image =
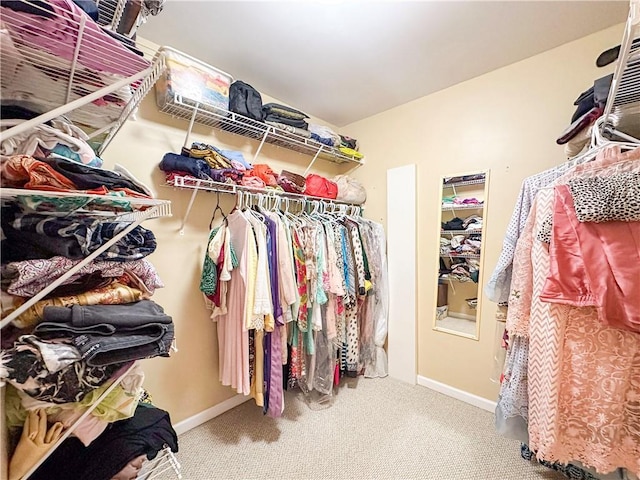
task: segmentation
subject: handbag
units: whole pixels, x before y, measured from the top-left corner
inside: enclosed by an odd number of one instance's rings
[[[337,199],[338,189],[337,184],[317,174],[310,174],[306,177],[305,186],[305,194],[307,195],[332,199]]]
[[[302,176],[289,171],[283,170],[279,176],[277,181],[279,186],[283,188],[284,191],[290,193],[301,194],[305,192],[305,178]]]

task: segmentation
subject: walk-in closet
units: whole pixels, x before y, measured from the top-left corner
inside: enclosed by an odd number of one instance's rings
[[[153,0],[1,0],[0,7],[0,480],[388,479],[639,480],[640,473],[640,1],[436,1],[254,2]]]

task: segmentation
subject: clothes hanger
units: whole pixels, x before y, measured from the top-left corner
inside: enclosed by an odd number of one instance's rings
[[[213,227],[213,223],[215,218],[218,211],[220,212],[223,218],[223,222],[225,225],[228,224],[226,215],[220,206],[220,192],[216,192],[217,198],[217,202],[215,207],[213,211],[212,217],[209,225],[209,229],[210,231]]]
[[[232,208],[232,213],[236,211],[240,211],[242,210],[243,196],[243,191],[240,190],[236,192],[236,202],[233,209]]]
[[[298,214],[294,214],[290,209],[290,201],[296,202],[299,206],[301,204],[301,200],[297,199],[292,199],[286,198],[285,200],[286,204],[284,216],[296,227],[302,227],[302,222],[300,219]]]
[[[256,193],[251,193],[251,199],[252,203],[256,202],[249,208],[245,211],[252,215],[261,222],[264,223],[266,218],[257,210],[259,208],[262,201],[262,194]]]

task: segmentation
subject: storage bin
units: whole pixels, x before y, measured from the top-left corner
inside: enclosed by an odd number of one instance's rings
[[[171,48],[164,47],[160,50],[165,54],[166,69],[156,84],[156,98],[158,107],[162,110],[166,107],[175,103],[176,98],[180,97],[190,105],[198,103],[200,107],[206,110],[213,110],[218,109],[229,110],[229,88],[233,80],[232,76],[216,68]]]

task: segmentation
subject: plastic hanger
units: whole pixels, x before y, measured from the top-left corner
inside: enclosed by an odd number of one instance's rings
[[[216,215],[218,211],[220,212],[223,218],[223,222],[227,225],[227,217],[226,215],[220,206],[220,192],[216,192],[217,198],[216,206],[215,206],[209,226],[210,231],[213,227],[213,223],[215,219]]]

